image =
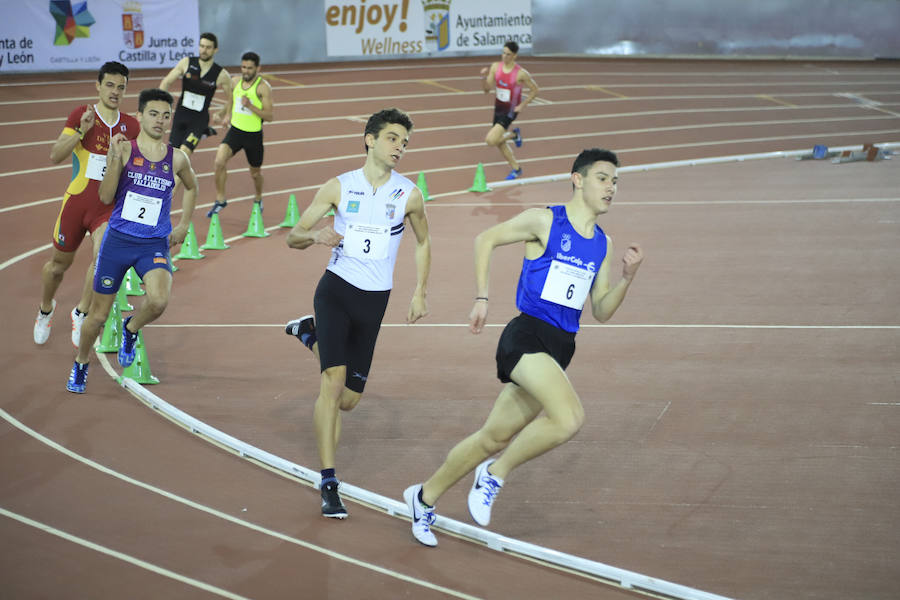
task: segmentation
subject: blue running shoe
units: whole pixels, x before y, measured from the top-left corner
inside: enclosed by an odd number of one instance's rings
[[[66,385],[67,390],[74,393],[85,393],[86,381],[88,372],[89,364],[81,364],[76,361],[75,360]]]
[[[122,331],[122,342],[117,355],[119,365],[123,367],[128,367],[133,363],[136,354],[135,345],[138,338],[138,333],[132,333],[127,329],[127,325],[134,316],[130,316],[123,320]]]
[[[211,218],[214,214],[218,214],[221,210],[227,206],[227,200],[221,202],[215,201],[213,205],[207,213],[207,218]]]
[[[513,129],[513,133],[515,134],[514,142],[516,147],[521,147],[523,142],[523,140],[520,129],[519,127]]]
[[[505,179],[508,180],[513,180],[519,178],[522,174],[522,168],[518,168],[520,169],[515,169],[511,170],[509,174],[507,175]]]

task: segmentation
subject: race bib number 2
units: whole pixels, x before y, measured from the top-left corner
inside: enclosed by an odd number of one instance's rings
[[[348,256],[361,259],[380,260],[388,257],[390,234],[387,226],[348,223],[343,237],[343,249]]]
[[[124,200],[121,215],[123,219],[153,227],[157,225],[159,218],[163,201],[159,198],[139,194],[132,191],[128,191]]]
[[[550,266],[541,295],[541,299],[575,309],[581,309],[585,303],[595,276],[594,272],[576,266],[553,260]]]

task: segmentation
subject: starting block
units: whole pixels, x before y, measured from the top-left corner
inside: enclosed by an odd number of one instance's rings
[[[892,151],[879,148],[873,144],[864,144],[862,151],[843,151],[836,158],[832,158],[832,163],[837,164],[852,162],[865,161],[869,162],[886,159],[891,159]]]

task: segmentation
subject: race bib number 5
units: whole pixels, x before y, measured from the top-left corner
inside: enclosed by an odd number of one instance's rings
[[[106,155],[102,155],[90,153],[88,159],[86,170],[86,177],[93,180],[102,181],[105,173],[107,163],[107,159]]]
[[[346,255],[355,258],[373,260],[381,260],[388,257],[390,234],[387,226],[348,223],[343,237],[343,248]]]
[[[157,225],[159,218],[163,200],[159,198],[139,194],[132,191],[128,191],[124,200],[121,215],[123,219],[153,227]]]
[[[550,266],[541,295],[541,299],[575,309],[582,309],[589,293],[595,274],[594,272],[576,266],[553,260]]]

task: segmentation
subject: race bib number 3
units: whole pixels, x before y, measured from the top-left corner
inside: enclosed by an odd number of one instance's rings
[[[139,194],[129,190],[126,194],[121,213],[123,219],[153,227],[157,225],[161,210],[163,199]]]
[[[355,258],[373,260],[381,260],[388,257],[390,235],[388,226],[347,223],[343,241],[343,248],[346,255]]]
[[[498,87],[496,89],[496,97],[499,101],[504,102],[509,102],[511,95],[510,90],[506,88]]]
[[[100,155],[91,153],[89,155],[86,170],[86,177],[95,180],[102,181],[105,173],[107,163],[107,159],[106,155]]]
[[[575,309],[581,309],[584,305],[594,279],[595,273],[591,271],[555,260],[552,260],[541,294],[541,299]]]
[[[205,97],[201,95],[188,91],[184,91],[182,95],[182,105],[187,108],[194,111],[202,112],[205,101]]]

